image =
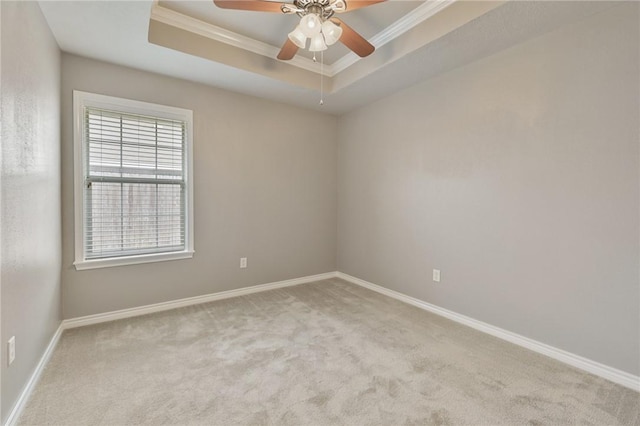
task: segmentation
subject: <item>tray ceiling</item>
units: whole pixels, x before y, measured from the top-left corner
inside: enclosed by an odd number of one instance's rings
[[[252,12],[220,9],[214,5],[212,1],[159,1],[158,6],[165,8],[252,39],[280,48],[299,20],[298,16],[270,13]],[[343,14],[340,17],[363,36],[368,39],[389,27],[392,24],[422,4],[420,1],[404,1],[392,0]],[[349,49],[337,43],[325,52],[324,56],[326,64],[331,64],[341,57],[349,53]],[[306,50],[300,50],[299,53],[311,59],[312,54]]]
[[[461,1],[445,0],[413,1],[390,1],[340,15],[343,20],[370,40],[376,47],[376,52],[363,60],[336,44],[326,54],[323,80],[326,97],[324,106],[319,106],[320,66],[306,57],[297,57],[292,61],[278,61],[275,57],[285,36],[296,23],[295,17],[268,13],[223,10],[216,7],[211,0],[195,1],[62,1],[48,0],[38,2],[61,49],[66,52],[133,68],[162,74],[335,114],[346,112],[430,77],[502,50],[570,22],[614,6],[616,2],[540,1]]]

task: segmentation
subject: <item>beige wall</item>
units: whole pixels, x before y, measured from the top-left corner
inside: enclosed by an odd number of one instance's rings
[[[60,213],[60,52],[36,2],[13,2],[1,1],[0,5],[1,13],[1,107],[2,113],[1,182],[1,336],[2,402],[1,415],[3,423],[61,321],[60,302],[60,264],[61,260]],[[16,336],[16,361],[7,368],[6,343],[11,336]]]
[[[0,2],[2,25],[2,219],[1,223],[2,417],[4,421],[62,317],[70,318],[319,273],[339,270],[635,374],[639,374],[639,168],[638,4],[627,4],[448,73],[337,119],[289,106],[66,54],[62,55],[62,241],[60,234],[60,53],[35,2]],[[81,271],[73,269],[73,160],[71,100],[74,89],[193,109],[195,122],[195,258],[189,260]],[[14,334],[17,339],[17,361],[7,369],[5,341]],[[432,268],[442,269],[443,282],[431,283]],[[249,257],[249,269],[238,269],[240,256]],[[63,313],[60,309],[60,274],[62,278]]]
[[[638,4],[630,2],[427,81],[344,116],[339,123],[338,270],[434,304],[634,374],[639,374],[639,282],[639,61]],[[442,283],[431,282],[433,268],[442,270]]]
[[[197,84],[70,55],[62,54],[62,142],[63,244],[62,276],[63,288],[63,315],[67,318],[99,313],[327,272],[335,271],[336,235],[336,205],[337,121],[334,117]],[[74,270],[72,95],[73,89],[192,109],[194,114],[194,166],[195,254],[194,259],[81,271]],[[248,269],[239,269],[240,257],[248,257]]]

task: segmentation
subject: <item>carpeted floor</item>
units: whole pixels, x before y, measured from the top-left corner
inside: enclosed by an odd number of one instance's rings
[[[369,425],[434,424],[547,424],[638,425],[640,420],[638,393],[516,346],[362,288],[334,279],[66,331],[20,420],[20,424],[90,425],[161,424]]]

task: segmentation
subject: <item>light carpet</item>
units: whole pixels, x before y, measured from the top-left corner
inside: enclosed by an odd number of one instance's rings
[[[19,422],[24,425],[104,425],[163,424],[198,425],[340,425],[462,424],[483,425],[512,424],[547,424],[636,425],[640,423],[639,393],[419,309],[337,279],[333,279],[65,331]]]

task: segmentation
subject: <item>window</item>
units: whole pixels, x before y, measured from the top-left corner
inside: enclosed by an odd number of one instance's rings
[[[82,92],[74,91],[75,197],[76,270],[187,258],[193,256],[192,169],[192,111],[188,110]]]

